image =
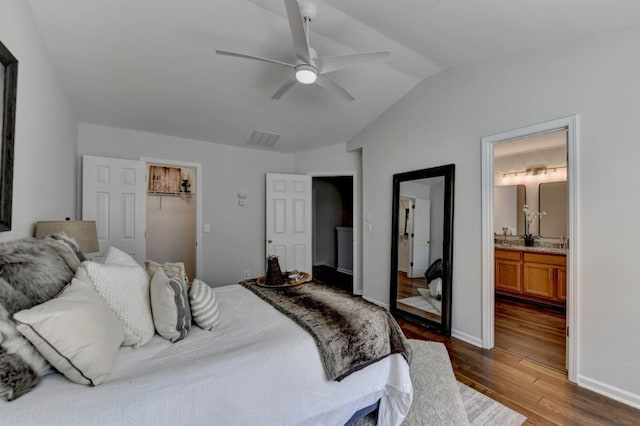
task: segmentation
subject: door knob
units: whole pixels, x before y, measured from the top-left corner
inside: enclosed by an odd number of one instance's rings
[[[272,243],[272,240],[270,239],[266,241],[270,244]]]

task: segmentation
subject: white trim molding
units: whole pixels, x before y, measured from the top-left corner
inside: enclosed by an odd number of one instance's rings
[[[580,386],[606,396],[610,398],[631,406],[640,409],[640,395],[632,393],[627,391],[591,378],[579,374],[577,384]]]
[[[374,304],[382,307],[388,310],[389,310],[389,305],[385,303],[379,301],[375,299],[365,296],[362,298]]]
[[[147,157],[140,157],[140,161],[145,162],[147,165],[152,164],[172,166],[181,166],[195,168],[196,170],[196,277],[193,278],[202,278],[202,196],[203,192],[202,165],[198,163],[164,159],[160,159]]]
[[[481,339],[477,337],[461,331],[460,330],[452,329],[451,333],[451,337],[458,339],[477,347],[483,347],[482,343],[482,339]]]
[[[578,291],[579,269],[578,249],[579,245],[579,216],[577,210],[579,203],[579,177],[577,165],[578,151],[578,115],[572,115],[567,117],[504,132],[482,138],[482,269],[482,347],[488,349],[494,348],[495,331],[494,242],[493,215],[494,162],[494,149],[496,145],[538,134],[547,133],[563,129],[567,129],[567,173],[569,220],[569,228],[568,232],[570,247],[567,256],[567,289],[568,293],[567,310],[567,324],[569,328],[567,364],[568,379],[573,382],[577,382],[579,337],[578,318],[579,295]]]

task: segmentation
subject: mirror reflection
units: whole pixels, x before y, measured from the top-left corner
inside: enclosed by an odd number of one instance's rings
[[[404,218],[404,229],[401,229],[398,238],[398,307],[433,320],[441,322],[442,302],[442,239],[444,192],[444,176],[405,182],[400,183],[400,217]]]
[[[495,234],[506,236],[511,235],[521,235],[525,232],[523,208],[526,203],[526,186],[521,184],[520,185],[498,186],[494,186],[494,230]]]
[[[566,181],[543,183],[539,184],[539,208],[548,214],[539,220],[539,234],[541,237],[554,238],[561,238],[567,236],[567,188]]]
[[[453,184],[453,165],[394,175],[394,234],[392,252],[392,312],[406,320],[430,326],[444,334],[450,334],[450,299],[451,277],[450,269],[451,249],[452,200]]]

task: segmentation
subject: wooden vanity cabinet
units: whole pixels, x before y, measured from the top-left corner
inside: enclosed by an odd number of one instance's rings
[[[495,249],[495,285],[496,293],[508,295],[528,300],[560,306],[564,306],[566,302],[566,255],[560,255]]]
[[[521,281],[522,273],[522,265],[520,252],[503,250],[495,250],[495,286],[496,290],[502,290],[519,293],[522,293],[522,285]]]

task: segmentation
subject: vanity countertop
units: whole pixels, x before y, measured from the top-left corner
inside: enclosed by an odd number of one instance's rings
[[[494,244],[496,249],[516,251],[533,252],[538,253],[542,253],[562,255],[566,255],[568,250],[564,248],[537,246],[510,245],[507,244]]]

